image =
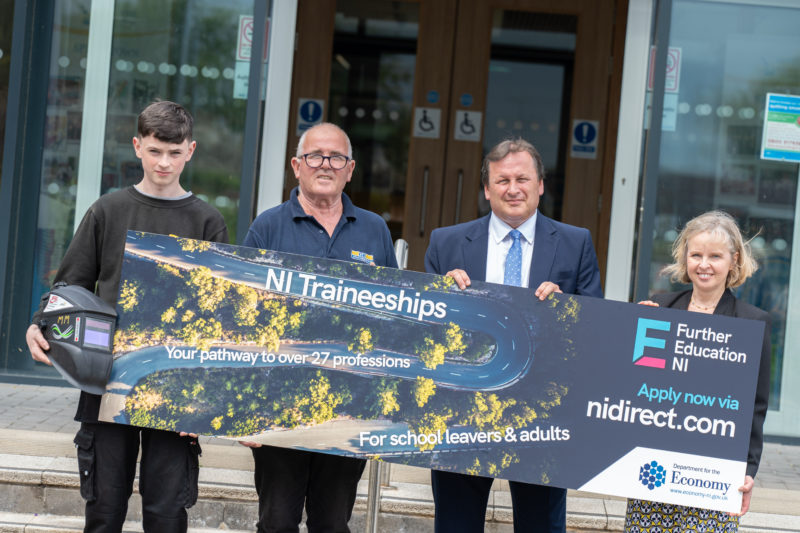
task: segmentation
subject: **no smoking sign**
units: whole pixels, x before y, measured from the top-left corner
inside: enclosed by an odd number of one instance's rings
[[[681,55],[681,48],[675,47],[670,47],[668,51],[667,60],[665,84],[665,92],[679,92]]]
[[[249,61],[251,58],[254,24],[254,20],[252,16],[244,15],[240,15],[238,30],[236,57],[237,61]],[[264,49],[264,53],[263,57],[266,58],[269,32],[269,21],[267,21],[267,31],[265,32]]]
[[[666,64],[665,83],[664,90],[668,93],[679,93],[682,48],[678,47],[669,47],[667,53]],[[653,90],[654,80],[654,71],[656,48],[651,45],[650,54],[650,63],[648,81],[648,90]]]

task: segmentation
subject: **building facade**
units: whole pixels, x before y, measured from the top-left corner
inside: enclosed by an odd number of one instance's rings
[[[480,162],[488,147],[511,135],[530,139],[542,152],[547,172],[541,209],[546,215],[591,229],[601,264],[606,297],[631,302],[674,287],[657,273],[670,259],[670,246],[683,223],[701,212],[720,208],[734,215],[752,240],[761,268],[737,295],[771,313],[773,354],[767,435],[800,437],[800,327],[800,241],[797,186],[800,169],[800,122],[795,123],[800,92],[800,50],[795,33],[800,24],[800,5],[794,0],[232,0],[166,0],[156,3],[127,0],[0,0],[0,155],[3,165],[0,185],[0,380],[60,384],[56,372],[29,359],[23,334],[41,294],[46,291],[80,218],[99,195],[138,182],[140,167],[131,147],[138,111],[157,97],[181,102],[194,114],[197,152],[184,173],[183,184],[223,212],[234,242],[240,242],[255,214],[282,201],[295,183],[287,165],[302,130],[323,119],[339,124],[351,135],[358,167],[348,190],[355,203],[385,217],[394,238],[409,241],[409,268],[420,270],[429,235],[437,227],[473,219],[488,211],[479,184]]]

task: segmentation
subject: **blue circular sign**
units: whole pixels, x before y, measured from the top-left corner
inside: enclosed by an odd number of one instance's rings
[[[473,101],[473,98],[471,94],[467,93],[463,93],[460,98],[460,102],[462,106],[468,107],[472,105]]]
[[[438,91],[434,90],[432,90],[427,93],[427,101],[430,103],[434,104],[438,102],[439,100],[439,95]]]
[[[301,119],[306,122],[316,122],[320,120],[322,116],[322,106],[317,102],[313,100],[308,100],[301,105],[299,112]]]
[[[588,144],[594,141],[597,136],[597,131],[595,126],[589,122],[580,122],[575,127],[573,134],[576,141],[582,144]]]

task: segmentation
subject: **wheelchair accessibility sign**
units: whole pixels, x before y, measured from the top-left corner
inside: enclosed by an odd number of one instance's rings
[[[436,139],[440,137],[441,113],[441,109],[428,107],[416,107],[414,115],[413,133],[413,137]]]
[[[481,128],[482,112],[463,110],[457,110],[455,114],[454,139],[464,141],[480,142],[481,138]]]
[[[571,139],[571,144],[570,157],[575,158],[592,159],[596,159],[597,155],[597,146],[599,127],[599,122],[579,119],[575,119],[573,125]]]

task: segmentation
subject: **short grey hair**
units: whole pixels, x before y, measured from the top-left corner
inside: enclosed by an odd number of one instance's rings
[[[304,148],[306,137],[308,133],[319,128],[333,128],[342,134],[346,140],[347,150],[347,157],[352,159],[352,146],[349,137],[343,129],[337,125],[329,122],[322,122],[311,127],[305,130],[299,139],[296,151],[296,157],[299,158],[305,154]]]

